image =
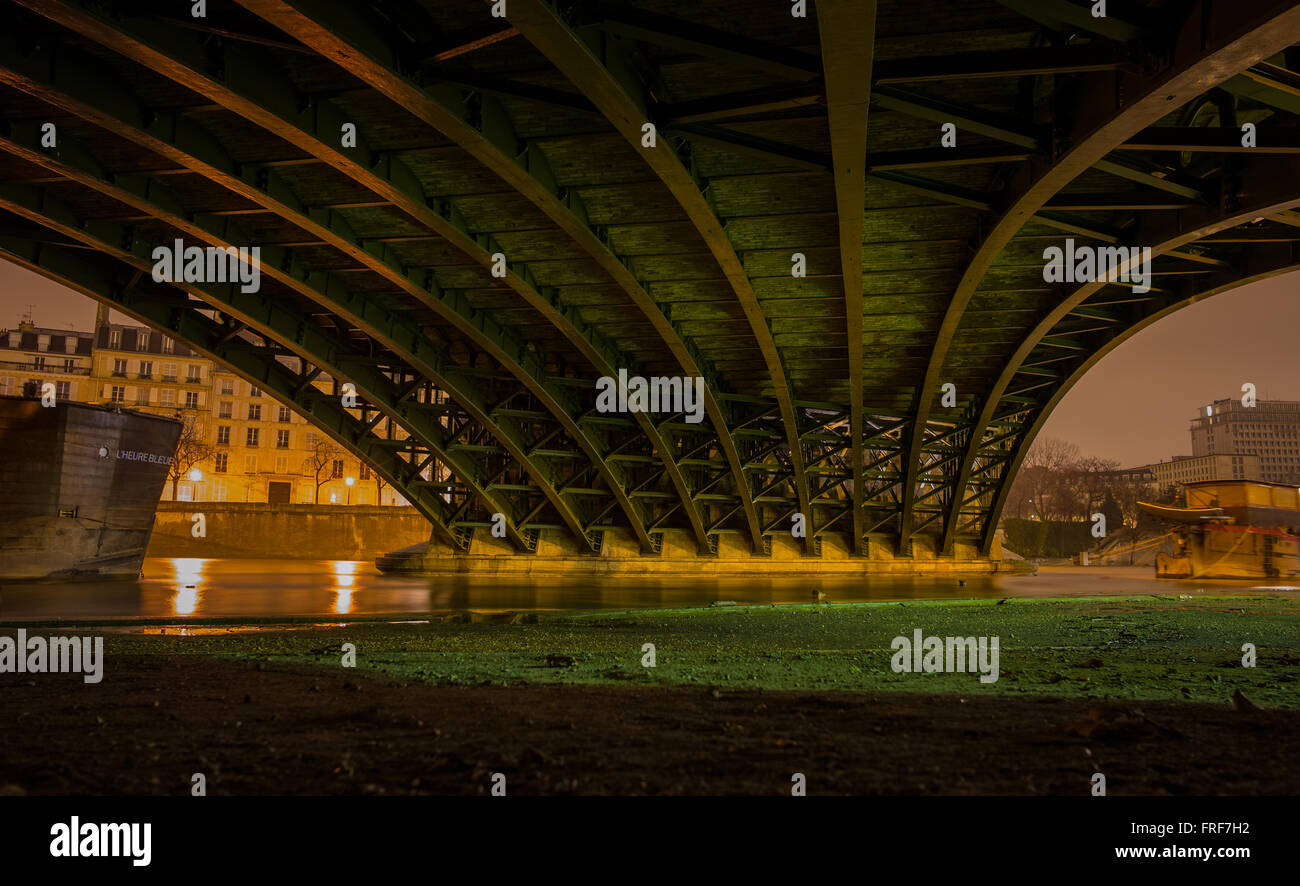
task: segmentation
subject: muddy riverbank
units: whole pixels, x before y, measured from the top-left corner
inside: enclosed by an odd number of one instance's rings
[[[0,714],[0,790],[10,793],[187,794],[193,773],[204,772],[212,794],[486,793],[494,771],[505,774],[510,794],[788,794],[793,773],[806,775],[809,793],[932,794],[1088,794],[1093,772],[1105,773],[1110,794],[1300,794],[1300,764],[1289,750],[1300,725],[1300,601],[1286,597],[931,602],[554,614],[464,613],[423,623],[141,626],[106,629],[104,681],[87,685],[75,674],[0,674],[6,702]],[[917,630],[928,636],[998,636],[999,679],[984,684],[975,673],[897,673],[890,641]],[[1242,644],[1255,644],[1257,667],[1242,667]],[[354,646],[356,667],[344,667],[345,643]]]

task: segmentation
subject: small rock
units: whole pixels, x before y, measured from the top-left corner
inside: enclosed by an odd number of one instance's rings
[[[1234,691],[1232,698],[1234,710],[1240,713],[1245,713],[1249,714],[1258,713],[1263,710],[1248,700],[1241,691],[1238,689]]]

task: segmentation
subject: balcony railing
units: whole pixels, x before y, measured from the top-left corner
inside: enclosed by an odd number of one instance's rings
[[[90,367],[75,367],[69,368],[59,365],[48,365],[38,366],[35,362],[21,361],[0,361],[0,368],[9,371],[32,371],[58,374],[90,376]]]

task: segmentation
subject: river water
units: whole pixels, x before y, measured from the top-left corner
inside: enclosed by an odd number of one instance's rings
[[[743,604],[816,603],[815,591],[831,602],[894,600],[1113,595],[1300,594],[1296,581],[1157,581],[1150,567],[1047,567],[1035,575],[972,577],[874,577],[853,580],[776,578],[739,575],[730,579],[561,577],[541,579],[510,577],[423,577],[384,575],[367,561],[149,559],[140,581],[9,584],[0,587],[0,624],[48,620],[253,618],[367,616],[409,617],[467,611],[669,608],[701,606],[727,601]]]

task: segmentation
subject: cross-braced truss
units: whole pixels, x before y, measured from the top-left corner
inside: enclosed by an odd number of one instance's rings
[[[1300,3],[1116,3],[1099,19],[1082,0],[921,0],[903,5],[847,0],[794,4],[508,0],[503,19],[481,0],[215,0],[198,19],[186,3],[5,0],[0,49],[0,254],[183,340],[306,415],[390,481],[458,548],[501,513],[514,549],[535,552],[541,530],[557,530],[596,550],[608,529],[627,531],[645,554],[659,551],[665,530],[681,531],[706,555],[729,533],[760,555],[803,514],[807,554],[833,536],[858,555],[873,541],[903,553],[922,535],[947,554],[960,543],[988,550],[1011,476],[1052,407],[1100,357],[1141,328],[1191,302],[1300,265]],[[262,289],[152,281],[150,252],[177,239],[209,247],[261,247]],[[1150,282],[1045,283],[1043,249],[1069,239],[1084,247],[1150,247]],[[699,411],[613,413],[598,409],[598,378],[628,376],[703,379]],[[349,409],[314,383],[322,375],[355,385],[360,402]]]

